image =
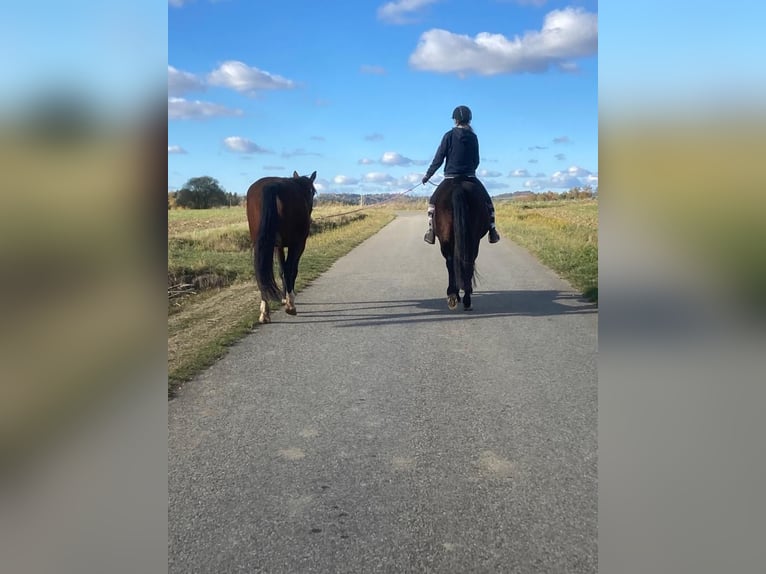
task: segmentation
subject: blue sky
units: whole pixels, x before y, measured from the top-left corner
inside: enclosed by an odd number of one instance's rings
[[[575,185],[598,186],[598,112],[597,3],[589,1],[503,0],[290,1],[256,2],[245,0],[168,0],[168,189],[179,189],[191,176],[214,176],[228,192],[244,194],[251,183],[262,176],[317,173],[318,191],[359,193],[402,192],[419,183],[443,135],[452,125],[451,114],[455,105],[467,105],[472,109],[481,152],[480,176],[492,195],[526,189],[564,191]],[[431,194],[432,186],[420,186],[411,193]],[[441,168],[432,181],[439,182]]]

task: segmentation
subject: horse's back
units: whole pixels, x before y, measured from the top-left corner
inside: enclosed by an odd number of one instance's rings
[[[486,234],[489,229],[489,214],[481,187],[481,183],[473,178],[457,177],[443,180],[437,188],[434,199],[434,204],[436,208],[435,215],[437,221],[440,219],[451,228],[453,215],[455,195],[459,190],[463,190],[462,197],[473,224],[478,232],[479,238]],[[445,228],[444,233],[448,233]]]
[[[305,241],[310,229],[311,211],[303,197],[303,192],[298,179],[269,176],[260,179],[253,183],[248,190],[246,200],[248,219],[252,237],[256,236],[260,219],[264,209],[264,196],[267,191],[275,195],[276,210],[279,221],[279,235],[284,242]]]

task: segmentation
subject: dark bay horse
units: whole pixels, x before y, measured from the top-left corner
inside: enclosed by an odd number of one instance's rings
[[[436,207],[433,220],[435,235],[439,239],[441,252],[445,259],[448,272],[447,302],[449,308],[454,310],[461,299],[458,291],[463,290],[463,310],[472,310],[471,296],[475,282],[475,261],[478,256],[480,239],[489,231],[490,223],[489,214],[482,192],[475,187],[482,184],[472,178],[456,177],[444,179],[439,185],[434,193],[434,203]]]
[[[287,313],[291,315],[297,314],[294,291],[299,262],[309,234],[315,189],[313,184],[316,176],[316,170],[309,176],[301,176],[295,171],[292,178],[266,177],[259,179],[249,187],[246,200],[246,207],[253,252],[255,278],[261,294],[259,323],[270,323],[269,301],[280,301],[285,304]],[[278,287],[274,274],[274,257],[275,253],[278,259],[282,288]]]

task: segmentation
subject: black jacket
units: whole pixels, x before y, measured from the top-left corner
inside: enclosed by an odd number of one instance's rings
[[[439,147],[430,166],[425,175],[430,179],[446,158],[444,173],[445,177],[451,177],[461,175],[475,177],[476,171],[479,164],[479,149],[478,138],[472,129],[456,126],[444,134]]]

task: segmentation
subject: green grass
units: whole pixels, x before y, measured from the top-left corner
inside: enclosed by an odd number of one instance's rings
[[[227,353],[229,346],[250,332],[258,319],[260,297],[254,283],[250,246],[244,208],[223,208],[210,210],[170,212],[168,228],[168,286],[194,282],[195,293],[168,300],[168,368],[170,393]],[[567,201],[518,203],[511,201],[498,201],[496,207],[498,228],[505,236],[523,246],[594,301],[598,299],[598,203],[592,200],[565,200]],[[300,264],[296,287],[298,293],[326,270],[338,259],[379,230],[394,218],[394,210],[389,207],[366,210],[336,217],[329,216],[349,211],[349,206],[322,206],[313,212],[314,224]],[[300,310],[300,295],[296,301]],[[272,303],[273,310],[280,306]]]
[[[252,279],[253,271],[251,244],[245,211],[242,207],[202,210],[174,210],[169,212],[168,233],[168,288],[184,284],[193,284],[196,293],[213,288],[224,287],[239,281]],[[366,218],[366,212],[356,212],[343,215],[348,210],[348,206],[330,206],[314,210],[310,236],[312,244],[314,238]],[[301,268],[302,273],[310,273],[312,267],[322,264],[322,259],[336,257],[331,245],[328,250],[313,257],[305,255],[306,261]],[[171,313],[177,311],[181,303],[189,298],[179,298],[168,308]]]
[[[233,210],[224,209],[174,214],[169,223],[168,250],[168,287],[182,282],[195,282],[195,293],[168,300],[168,383],[171,396],[179,386],[212,364],[226,353],[229,346],[251,331],[258,318],[260,298],[254,283],[250,245],[241,238],[247,236],[247,225],[241,221],[245,210],[239,210],[239,218],[231,216]],[[300,263],[296,286],[297,293],[331,266],[337,260],[392,220],[394,215],[392,210],[374,209],[338,217],[327,217],[342,210],[334,207],[314,210],[315,222]],[[300,296],[297,303],[300,309]]]
[[[496,222],[502,234],[526,248],[544,264],[554,270],[592,301],[598,301],[598,202],[594,200],[563,200],[559,201],[518,203],[511,201],[496,202]]]

